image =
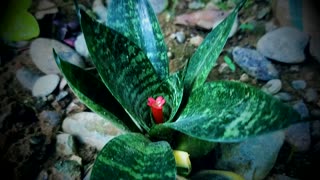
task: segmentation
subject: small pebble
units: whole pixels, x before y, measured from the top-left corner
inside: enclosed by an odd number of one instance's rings
[[[46,96],[50,94],[55,90],[59,83],[60,78],[59,77],[58,75],[54,74],[48,74],[50,75],[46,75],[39,78],[35,83],[32,90],[32,95],[36,97],[41,97]]]
[[[175,33],[175,37],[178,43],[184,43],[185,41],[185,37],[186,39],[184,32],[182,31],[178,31],[180,32]]]
[[[224,63],[220,64],[220,65],[218,69],[218,72],[221,74],[227,74],[231,72],[230,68],[229,68],[228,64]]]
[[[249,80],[249,76],[245,73],[243,73],[240,77],[239,81],[240,80],[242,82],[248,82]]]
[[[67,84],[67,80],[64,78],[62,78],[59,85],[59,89],[62,90],[64,89]]]
[[[318,98],[318,94],[316,90],[312,88],[308,88],[306,91],[305,96],[306,102],[317,102]]]
[[[304,100],[300,100],[296,102],[293,106],[294,109],[300,114],[301,118],[305,118],[309,117],[309,111],[306,105],[303,101]]]
[[[190,44],[196,46],[194,47],[198,47],[203,41],[204,39],[200,36],[199,35],[192,37],[190,40]]]
[[[283,101],[291,101],[292,99],[292,95],[288,94],[290,93],[284,92],[280,92],[274,95],[276,96],[273,96]]]
[[[291,83],[292,87],[297,90],[301,90],[306,88],[307,84],[305,80],[293,80]]]
[[[68,94],[68,92],[66,91],[60,91],[58,95],[56,97],[56,101],[59,101],[65,98]]]
[[[280,79],[271,79],[273,80],[269,80],[262,88],[262,92],[263,91],[269,94],[274,94],[278,93],[281,89],[282,87],[282,83]]]
[[[289,70],[292,72],[299,72],[300,71],[300,67],[298,65],[295,65],[291,66]]]
[[[17,80],[20,82],[23,87],[29,90],[33,90],[32,89],[35,83],[40,76],[40,75],[26,68],[21,68],[17,70],[16,75]]]

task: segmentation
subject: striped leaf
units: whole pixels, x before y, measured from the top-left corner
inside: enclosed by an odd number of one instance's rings
[[[161,82],[152,65],[143,51],[134,43],[124,36],[110,28],[96,21],[87,15],[84,11],[80,10],[81,18],[81,25],[90,54],[95,65],[103,82],[128,113],[141,130],[149,131],[149,127],[151,126],[151,120],[148,113],[139,113],[142,112],[149,112],[150,109],[147,105],[147,99],[152,96],[153,91],[161,84]]]
[[[165,42],[156,16],[147,0],[118,0],[112,1],[108,4],[107,23],[106,21],[107,26],[115,30],[129,39],[137,45],[146,53],[148,58],[151,62],[155,69],[157,74],[163,79],[167,77],[169,72],[168,67],[168,63],[167,50]]]
[[[229,81],[220,81],[216,82],[207,83],[192,92],[186,106],[176,121],[172,123],[165,123],[164,125],[196,138],[214,142],[219,142],[238,141],[248,137],[277,130],[284,128],[293,122],[300,120],[300,115],[290,107],[282,103],[278,100],[263,92],[248,85],[242,83]]]
[[[129,133],[129,134],[120,135],[114,138],[106,144],[99,154],[92,169],[91,178],[93,180],[110,179],[150,179],[154,180],[161,179],[165,180],[172,179],[174,180],[176,175],[176,168],[174,156],[169,144],[166,141],[152,142],[140,134]]]
[[[96,78],[95,76],[84,70],[80,68],[61,59],[54,50],[54,55],[56,62],[62,73],[66,79],[70,87],[80,100],[86,105],[93,111],[112,122],[117,126],[125,130],[138,131],[137,127],[118,102],[111,94],[105,86],[100,79]]]
[[[191,58],[187,68],[185,80],[185,88],[188,93],[193,90],[203,85],[206,80],[208,75],[215,64],[228,38],[229,33],[236,18],[237,14],[239,10],[243,5],[247,1],[243,0],[239,4],[219,25],[210,32],[196,51]]]

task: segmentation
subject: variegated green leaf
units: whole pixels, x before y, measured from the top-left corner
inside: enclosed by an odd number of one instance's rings
[[[54,50],[54,55],[56,62],[62,73],[66,79],[70,87],[80,100],[86,105],[93,111],[112,122],[117,126],[125,130],[138,131],[137,127],[118,102],[112,95],[100,79],[96,78],[95,76],[80,68],[61,59]]]
[[[203,42],[192,56],[188,65],[185,79],[185,83],[186,91],[189,92],[201,86],[206,81],[207,77],[217,60],[228,38],[229,33],[234,22],[236,18],[238,12],[245,2],[244,0],[229,14],[227,18],[226,18],[215,28],[209,33]]]
[[[110,28],[106,27],[105,25],[98,22],[94,19],[88,16],[84,11],[80,10],[81,16],[81,25],[88,48],[89,52],[103,82],[128,113],[141,131],[148,131],[152,123],[149,113],[140,113],[143,112],[150,112],[150,109],[147,105],[147,98],[153,96],[154,89],[157,89],[161,82],[152,65],[143,51],[134,43],[124,36]]]
[[[174,156],[169,144],[166,141],[152,142],[140,134],[135,134],[129,133],[114,138],[106,144],[99,154],[92,169],[91,178],[93,180],[110,179],[150,179],[155,180],[160,179],[167,180],[171,179],[174,180],[176,176],[176,168]]]
[[[168,63],[167,50],[165,42],[156,16],[147,0],[118,0],[110,2],[108,7],[107,22],[106,21],[107,26],[115,30],[129,39],[137,45],[144,51],[148,58],[151,62],[155,69],[157,74],[163,79],[167,77],[169,72],[168,67]]]
[[[269,95],[261,91],[243,83],[228,81],[220,81],[216,82],[207,83],[192,92],[187,104],[178,118],[175,122],[162,124],[168,127],[172,128],[190,136],[209,141],[218,142],[237,141],[248,137],[281,129],[300,119],[300,115],[295,110]]]

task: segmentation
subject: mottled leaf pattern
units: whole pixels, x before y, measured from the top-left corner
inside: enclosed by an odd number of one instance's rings
[[[138,134],[129,133],[114,138],[106,144],[99,154],[95,162],[91,175],[91,180],[112,179],[149,179],[155,180],[160,179],[167,180],[171,179],[174,180],[176,176],[175,160],[170,146],[166,141],[152,142],[142,135]]]
[[[228,16],[228,17],[209,33],[203,42],[192,56],[188,65],[185,80],[185,88],[188,93],[193,90],[201,86],[206,80],[208,75],[212,69],[218,58],[228,38],[229,33],[239,10],[242,6],[245,1],[242,1]]]
[[[57,64],[67,81],[69,86],[81,101],[85,104],[93,111],[112,122],[117,126],[125,130],[137,131],[138,130],[136,126],[115,98],[111,94],[105,86],[102,81],[86,71],[78,67],[63,60],[54,52],[54,56],[56,60]]]
[[[152,96],[152,92],[159,86],[161,82],[154,70],[154,69],[144,52],[131,41],[117,32],[97,22],[86,14],[85,12],[81,10],[81,25],[86,41],[90,53],[94,63],[96,66],[100,76],[107,87],[125,109],[140,128],[142,130],[148,131],[151,124],[150,116],[138,112],[145,111],[150,111],[147,105],[147,98]]]
[[[248,85],[242,83],[229,81],[219,81],[215,82],[207,83],[195,90],[191,95],[185,108],[175,122],[171,123],[165,123],[164,125],[196,138],[209,141],[218,142],[234,141],[241,140],[247,137],[269,132],[284,128],[290,124],[300,119],[300,115],[290,107],[282,103],[278,100],[263,92]]]
[[[114,0],[109,4],[108,8],[107,23],[106,21],[107,26],[115,30],[129,39],[137,45],[144,51],[148,58],[151,62],[155,69],[157,74],[163,79],[167,77],[169,72],[168,67],[168,63],[167,50],[165,42],[156,16],[154,13],[152,8],[148,2],[148,0]]]

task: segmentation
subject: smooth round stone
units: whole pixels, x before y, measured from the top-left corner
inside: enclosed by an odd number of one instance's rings
[[[266,34],[260,38],[257,44],[257,50],[263,54],[264,56],[277,61],[285,63],[300,63],[304,61],[305,57],[304,50],[309,41],[309,37],[307,34],[300,31],[294,28],[290,27],[284,27],[277,29]]]
[[[73,49],[66,45],[58,41],[53,39],[41,38],[37,38],[31,43],[30,48],[30,54],[33,61],[36,66],[43,72],[47,74],[55,74],[60,73],[60,71],[57,65],[53,55],[53,47],[57,53],[62,59],[82,68],[86,67],[80,55],[77,54]]]
[[[63,122],[62,127],[63,131],[76,137],[82,143],[87,144],[91,146],[96,148],[97,150],[101,150],[106,143],[116,136],[124,133],[124,131],[120,129],[115,126],[109,121],[94,113],[90,112],[80,112],[67,117]]]
[[[269,94],[274,94],[278,93],[281,89],[282,87],[282,83],[280,79],[273,79],[269,81],[262,87],[262,89],[263,91]]]
[[[178,43],[184,43],[186,38],[185,35],[186,34],[182,31],[178,31],[180,32],[175,33],[175,36]]]
[[[232,52],[233,58],[235,62],[236,63],[248,74],[253,77],[258,79],[267,81],[273,79],[277,79],[279,75],[278,71],[276,69],[271,62],[267,60],[264,56],[257,51],[252,49],[237,47],[235,47]]]
[[[90,56],[89,51],[87,47],[83,33],[80,33],[82,34],[78,35],[75,41],[75,50],[81,55],[86,58],[89,58]]]
[[[40,76],[40,75],[26,68],[23,67],[18,70],[17,69],[16,76],[17,80],[20,82],[23,87],[29,90],[33,90],[32,89],[35,83]]]
[[[51,75],[46,75],[39,78],[35,83],[32,89],[32,95],[36,97],[43,97],[48,95],[52,93],[57,87],[59,83],[60,79],[58,75],[54,74],[49,74]]]
[[[293,80],[291,83],[292,87],[297,90],[301,90],[306,88],[307,85],[305,80]]]

